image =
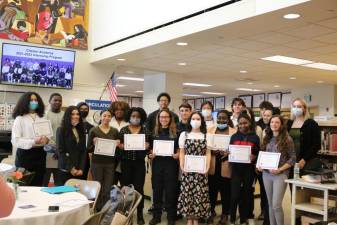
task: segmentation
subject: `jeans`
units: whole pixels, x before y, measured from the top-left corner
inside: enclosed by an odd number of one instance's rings
[[[282,203],[286,189],[287,185],[285,181],[288,177],[286,174],[282,173],[283,174],[274,175],[264,171],[263,174],[263,180],[267,197],[268,199],[269,211],[269,215],[270,225],[284,225],[284,215],[282,205]]]

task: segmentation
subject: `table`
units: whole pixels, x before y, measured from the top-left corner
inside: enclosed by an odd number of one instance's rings
[[[328,221],[328,201],[329,191],[333,190],[337,190],[337,184],[323,184],[311,183],[304,181],[301,179],[288,179],[284,181],[292,185],[292,192],[291,215],[291,225],[295,225],[296,215],[296,210],[299,210],[316,214],[323,216],[323,221]],[[310,199],[311,194],[309,190],[323,191],[324,201],[323,206],[318,205],[310,203]],[[298,188],[306,188],[308,192],[306,193],[302,191],[298,193]]]
[[[21,186],[18,199],[11,215],[8,217],[0,219],[0,225],[80,225],[90,217],[89,202],[85,196],[77,192],[73,192],[60,194],[50,194],[40,191],[42,187],[31,187]],[[59,205],[60,209],[59,212],[48,212],[48,206]],[[18,208],[24,205],[33,205],[37,207],[27,209]]]

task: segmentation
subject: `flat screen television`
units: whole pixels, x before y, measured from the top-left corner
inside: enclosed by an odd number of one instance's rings
[[[2,46],[1,69],[1,84],[28,86],[53,88],[72,89],[73,85],[75,58],[75,51],[40,47],[5,43]]]

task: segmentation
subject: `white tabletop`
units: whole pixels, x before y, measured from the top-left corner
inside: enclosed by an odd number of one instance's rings
[[[74,192],[59,194],[50,194],[40,191],[41,187],[20,187],[19,196],[12,214],[8,217],[0,219],[0,225],[81,225],[90,215],[89,206],[89,202],[85,196],[79,193]],[[59,205],[59,212],[48,212],[48,206]],[[34,208],[24,209],[18,208],[24,205],[34,205]]]
[[[337,190],[337,184],[329,183],[324,184],[318,183],[312,183],[305,181],[301,179],[288,179],[284,182],[294,184],[298,186],[301,186],[315,189],[326,190]]]

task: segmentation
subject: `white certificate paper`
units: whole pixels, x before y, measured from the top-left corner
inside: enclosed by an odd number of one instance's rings
[[[212,144],[212,149],[215,150],[228,150],[230,141],[231,135],[228,135],[214,134],[212,138],[213,139]]]
[[[33,129],[34,135],[35,137],[44,136],[50,137],[53,136],[53,132],[50,120],[43,120],[45,121],[34,122],[33,125]]]
[[[251,163],[250,157],[251,153],[251,146],[245,145],[229,145],[229,153],[230,151],[229,158],[229,162],[242,163]]]
[[[145,150],[145,134],[124,134],[124,150]]]
[[[117,140],[106,139],[98,138],[96,142],[95,147],[94,154],[101,155],[111,156],[115,156],[115,152],[117,143]]]
[[[257,163],[256,166],[257,168],[266,169],[278,169],[278,167],[280,159],[281,153],[270,152],[260,151],[258,157]]]
[[[186,155],[185,154],[184,163],[184,171],[187,172],[191,172],[196,173],[205,174],[206,170],[206,156],[205,156]]]
[[[153,153],[158,156],[172,156],[174,153],[174,141],[162,140],[154,140],[153,147]]]

